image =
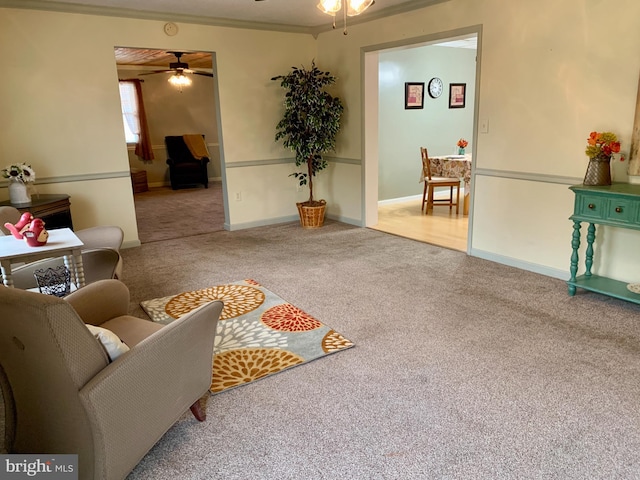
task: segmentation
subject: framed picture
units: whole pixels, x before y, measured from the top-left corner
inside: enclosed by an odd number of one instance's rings
[[[449,86],[449,108],[465,108],[466,88],[466,83],[451,83]]]
[[[417,83],[405,82],[405,109],[422,109],[424,105],[424,88],[425,82]]]

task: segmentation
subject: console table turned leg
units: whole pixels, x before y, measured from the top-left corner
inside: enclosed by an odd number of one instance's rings
[[[589,278],[592,274],[591,271],[593,263],[593,245],[595,238],[595,224],[590,223],[588,227],[587,234],[587,242],[586,257],[585,261],[586,269],[585,276]]]
[[[572,241],[571,243],[572,247],[572,251],[570,269],[570,281],[575,283],[578,267],[578,251],[580,244],[580,236],[581,222],[577,221],[574,221],[573,228]],[[570,296],[574,296],[576,292],[576,285],[568,285],[568,293]]]

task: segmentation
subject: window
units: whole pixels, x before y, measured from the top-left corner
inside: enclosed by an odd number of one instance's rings
[[[121,103],[125,136],[127,144],[135,144],[139,142],[140,132],[140,125],[137,94],[134,82],[120,81],[119,84]]]

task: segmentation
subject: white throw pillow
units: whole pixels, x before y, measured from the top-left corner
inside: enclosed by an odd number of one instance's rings
[[[104,328],[86,324],[87,327],[90,331],[102,344],[111,360],[112,361],[131,349],[113,332]]]

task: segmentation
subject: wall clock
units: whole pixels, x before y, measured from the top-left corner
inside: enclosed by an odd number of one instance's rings
[[[443,90],[443,83],[441,79],[436,76],[429,81],[428,86],[428,91],[429,95],[433,98],[437,98],[442,94]]]

